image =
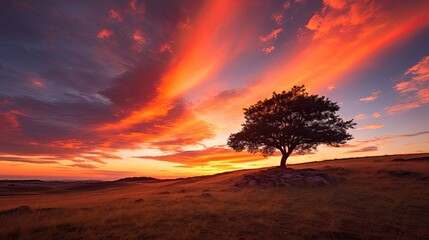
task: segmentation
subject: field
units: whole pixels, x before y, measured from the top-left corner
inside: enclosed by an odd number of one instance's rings
[[[385,156],[337,160],[295,165],[289,167],[297,169],[307,168],[324,169],[330,165],[333,174],[346,180],[338,185],[314,187],[236,187],[235,184],[246,174],[260,170],[245,170],[200,177],[167,181],[70,183],[48,182],[0,182],[0,211],[26,205],[31,207],[31,212],[0,213],[0,239],[429,239],[429,154],[415,155]]]

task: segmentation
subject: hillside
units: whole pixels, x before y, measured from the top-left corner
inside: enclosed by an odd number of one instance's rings
[[[280,239],[284,238],[297,239],[424,239],[429,237],[429,165],[428,154],[415,155],[385,156],[337,160],[303,164],[291,165],[293,169],[314,168],[333,175],[344,180],[336,185],[313,187],[248,187],[236,186],[246,175],[260,171],[261,169],[244,170],[224,173],[214,175],[165,181],[156,180],[83,183],[33,182],[0,182],[0,230],[0,239],[181,239]],[[30,210],[24,210],[20,212],[3,212],[20,206],[29,206]]]

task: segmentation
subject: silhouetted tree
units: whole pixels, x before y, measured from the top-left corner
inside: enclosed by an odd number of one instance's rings
[[[352,128],[356,125],[353,120],[345,121],[335,113],[340,109],[336,102],[332,102],[326,97],[315,95],[309,95],[306,91],[304,85],[300,86],[294,86],[290,91],[279,93],[274,92],[272,98],[259,101],[255,104],[249,107],[244,109],[245,122],[239,132],[230,135],[228,139],[227,145],[233,149],[239,152],[243,150],[253,153],[261,152],[266,157],[272,154],[278,149],[282,154],[280,165],[282,167],[286,167],[286,161],[292,152],[305,153],[316,149],[318,145],[323,144],[334,146],[338,146],[345,143],[348,140],[352,139],[352,135],[347,132],[347,129]]]

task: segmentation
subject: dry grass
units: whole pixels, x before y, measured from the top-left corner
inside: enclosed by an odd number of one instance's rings
[[[412,177],[395,177],[378,170],[404,170],[418,172],[425,176],[429,176],[429,161],[395,162],[390,161],[398,156],[382,157],[345,160],[296,165],[292,168],[322,168],[326,166],[340,167],[350,171],[345,177],[346,182],[337,186],[308,188],[248,188],[237,190],[234,185],[243,175],[256,170],[240,171],[200,178],[154,183],[134,183],[90,191],[64,191],[53,194],[46,194],[7,196],[0,197],[0,210],[29,204],[34,210],[32,213],[0,216],[0,239],[286,239],[429,239],[429,180],[423,180]]]

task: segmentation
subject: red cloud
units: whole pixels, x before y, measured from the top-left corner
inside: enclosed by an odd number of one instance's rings
[[[276,12],[278,13],[273,13],[271,16],[272,19],[279,25],[280,25],[284,17],[284,14],[282,13]]]
[[[18,116],[25,116],[25,115],[22,111],[18,110],[8,110],[10,111],[2,112],[0,110],[0,132],[5,131],[5,132],[9,130],[19,128],[20,124],[18,120]]]
[[[129,3],[131,9],[134,13],[143,14],[145,12],[145,8],[143,4],[144,3],[138,3],[137,0],[131,0]]]
[[[172,53],[172,44],[169,42],[165,43],[164,43],[160,45],[159,50],[161,52],[167,52]]]
[[[284,2],[285,3],[281,6],[285,9],[289,9],[291,7],[291,3],[288,1]]]
[[[141,29],[136,29],[133,34],[132,37],[133,39],[136,43],[132,45],[131,49],[139,53],[143,51],[143,45],[144,45],[146,41],[143,35],[143,33]]]
[[[136,29],[133,35],[133,39],[139,44],[144,44],[145,42],[145,37],[144,39],[143,34],[141,29]]]
[[[120,22],[121,22],[125,19],[123,17],[119,12],[119,11],[115,9],[111,9],[110,11],[109,20],[114,20]]]
[[[97,35],[97,37],[101,39],[105,39],[113,35],[113,31],[108,29],[102,29],[102,31],[101,29]]]

